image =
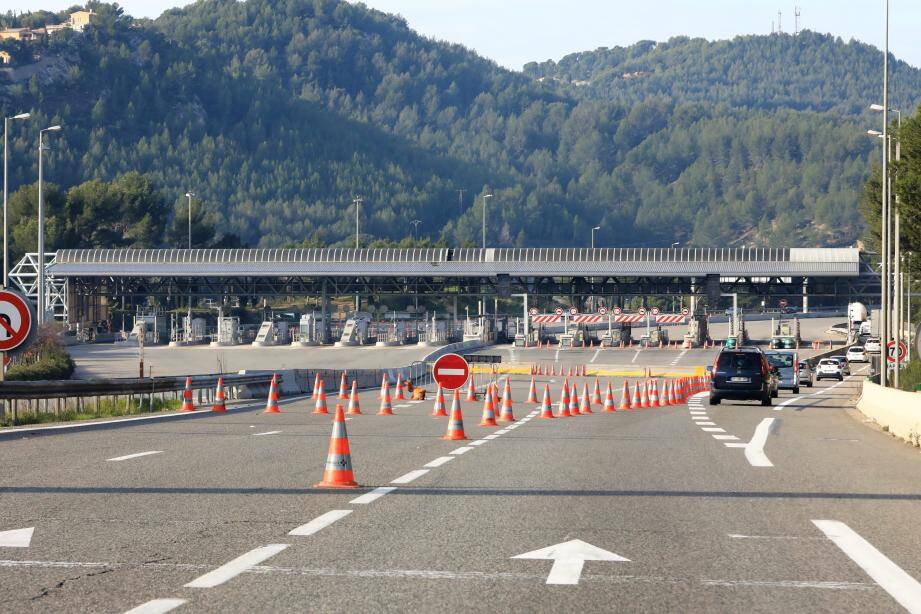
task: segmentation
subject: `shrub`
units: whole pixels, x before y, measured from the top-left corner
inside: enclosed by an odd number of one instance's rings
[[[18,356],[16,364],[10,367],[6,374],[6,380],[48,380],[69,379],[73,374],[75,367],[73,360],[58,340],[59,326],[50,324],[39,329],[35,342],[22,354]]]

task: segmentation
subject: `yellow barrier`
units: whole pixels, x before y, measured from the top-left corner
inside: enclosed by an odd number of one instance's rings
[[[706,369],[703,365],[681,369],[676,369],[672,367],[659,369],[651,367],[647,367],[643,369],[626,369],[588,368],[584,377],[627,377],[631,378],[644,377],[673,377],[702,376],[706,375]],[[471,372],[481,374],[508,374],[531,375],[531,365],[514,365],[504,364],[493,367],[482,365],[471,365]],[[562,375],[558,377],[566,377]]]

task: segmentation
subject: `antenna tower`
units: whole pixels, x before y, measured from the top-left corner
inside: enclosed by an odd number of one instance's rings
[[[799,32],[799,23],[801,15],[801,10],[799,6],[795,6],[794,14],[795,16],[795,22],[794,35],[797,35]]]
[[[782,15],[780,10],[778,10],[777,17],[778,17],[777,22],[777,31],[778,35],[783,33],[782,27],[782,23],[781,19]]]

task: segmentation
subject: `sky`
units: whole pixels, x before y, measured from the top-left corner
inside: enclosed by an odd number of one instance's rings
[[[782,29],[789,33],[794,27],[794,6],[799,5],[801,27],[824,33],[828,32],[848,40],[852,38],[882,47],[884,34],[884,9],[886,0],[511,0],[365,0],[366,5],[385,12],[401,14],[413,29],[427,36],[464,45],[508,68],[519,70],[528,61],[557,60],[568,53],[629,44],[646,39],[661,41],[676,35],[721,39],[741,34],[770,34],[779,9]],[[895,56],[921,68],[921,5],[920,0],[891,0],[890,50]],[[123,0],[118,3],[135,17],[156,17],[166,9],[188,3],[180,0]],[[16,0],[16,10],[60,10],[74,5],[76,0]]]

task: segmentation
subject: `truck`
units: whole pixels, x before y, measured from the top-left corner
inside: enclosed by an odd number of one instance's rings
[[[848,325],[849,337],[851,341],[855,341],[858,336],[871,334],[872,328],[872,323],[869,316],[869,313],[865,305],[859,302],[854,302],[848,304]]]

